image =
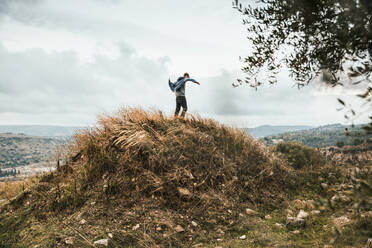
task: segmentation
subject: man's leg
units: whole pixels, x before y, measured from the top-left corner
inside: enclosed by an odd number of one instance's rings
[[[186,113],[187,109],[187,104],[186,97],[183,97],[182,100],[181,107],[182,105],[183,110],[181,114],[182,117],[184,117]]]
[[[179,97],[176,97],[176,105],[175,116],[178,116],[179,112],[180,112],[181,104],[179,100]]]

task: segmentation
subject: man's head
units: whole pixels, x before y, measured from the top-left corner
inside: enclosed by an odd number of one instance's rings
[[[190,78],[189,74],[187,72],[185,73],[184,74],[185,79],[186,78]]]

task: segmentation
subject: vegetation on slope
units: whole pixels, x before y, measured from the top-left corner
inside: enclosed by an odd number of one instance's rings
[[[287,245],[302,247],[312,244],[327,245],[334,236],[330,219],[333,214],[343,210],[344,205],[333,205],[329,209],[327,199],[335,193],[324,191],[320,186],[323,181],[337,185],[347,182],[346,177],[333,165],[296,166],[287,163],[285,158],[248,136],[241,130],[225,127],[213,121],[199,118],[179,119],[164,117],[161,112],[150,113],[137,109],[123,109],[117,115],[101,117],[97,128],[83,131],[75,135],[66,159],[67,163],[57,170],[42,177],[39,183],[19,195],[0,209],[0,247],[97,247],[100,240],[110,247],[214,247],[219,244],[225,247],[260,247]],[[313,208],[308,206],[305,210],[325,207],[320,216],[312,215],[307,219],[307,225],[300,230],[294,230],[289,226],[285,227],[288,212],[292,211],[291,215],[296,215],[299,209],[292,203],[300,198],[300,202],[312,199]],[[359,239],[348,243],[357,245],[364,243],[369,231],[355,233],[356,227],[350,226],[345,229],[348,238],[352,235]],[[368,230],[364,220],[360,222],[361,230]],[[366,208],[362,203],[360,210],[365,214]],[[339,239],[332,242],[335,244],[346,242]],[[326,230],[321,228],[325,225],[330,225]]]
[[[363,130],[364,125],[348,126],[343,126],[339,124],[329,125],[302,131],[290,132],[274,135],[268,136],[262,139],[268,145],[275,144],[275,141],[281,141],[288,142],[286,141],[298,142],[302,143],[308,146],[320,148],[321,147],[333,146],[356,145],[362,144],[372,138],[372,134],[366,134],[365,130]]]

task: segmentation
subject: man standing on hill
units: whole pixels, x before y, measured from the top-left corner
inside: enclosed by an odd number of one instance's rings
[[[169,79],[169,86],[172,91],[175,92],[176,98],[176,105],[175,116],[178,116],[179,113],[182,106],[183,112],[182,110],[181,116],[184,117],[187,110],[187,103],[185,95],[185,82],[190,81],[200,85],[200,83],[193,79],[191,79],[188,73],[185,73],[183,77],[178,78],[176,83],[172,83]]]

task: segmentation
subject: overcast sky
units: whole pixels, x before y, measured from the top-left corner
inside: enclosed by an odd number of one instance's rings
[[[121,106],[136,106],[159,109],[170,115],[175,109],[175,96],[169,89],[167,82],[169,77],[173,80],[185,72],[200,82],[200,86],[188,83],[186,92],[190,113],[214,118],[227,124],[249,127],[267,124],[276,125],[320,125],[340,122],[345,123],[342,112],[338,112],[337,97],[344,96],[340,88],[332,91],[315,84],[299,91],[284,71],[280,74],[278,85],[254,90],[248,86],[232,87],[233,81],[241,75],[238,57],[248,54],[250,49],[240,15],[231,8],[230,0],[159,0],[155,1],[141,0],[0,0],[0,124],[43,124],[66,125],[90,125],[95,123],[97,114],[114,112]]]

